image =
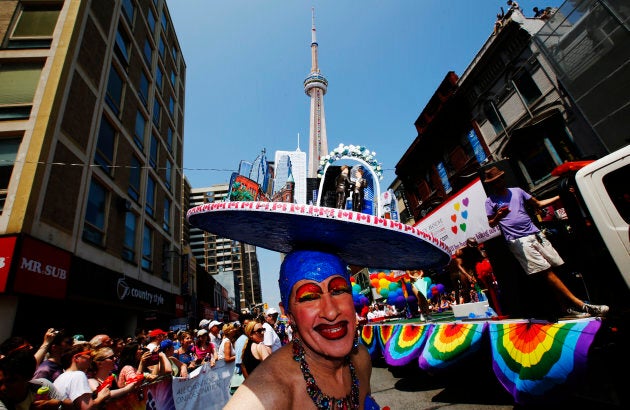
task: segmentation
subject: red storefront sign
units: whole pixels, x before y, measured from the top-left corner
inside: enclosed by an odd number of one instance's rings
[[[179,318],[180,318],[185,316],[185,302],[183,297],[178,295],[175,295],[175,316]]]
[[[24,237],[22,242],[21,251],[17,264],[15,280],[13,290],[16,292],[61,299],[65,298],[68,280],[68,273],[70,268],[72,255],[68,252],[62,250],[30,237]]]
[[[0,292],[6,292],[6,286],[13,258],[13,254],[15,247],[17,237],[1,237],[0,240]]]

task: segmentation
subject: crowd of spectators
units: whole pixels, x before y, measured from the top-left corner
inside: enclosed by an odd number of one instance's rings
[[[256,350],[258,360],[262,361],[290,339],[285,329],[286,322],[279,319],[278,311],[273,308],[256,317],[249,314],[242,314],[236,322],[228,323],[203,319],[196,330],[165,331],[161,329],[154,329],[148,332],[138,328],[134,337],[116,337],[106,334],[98,334],[87,340],[83,334],[70,335],[65,332],[51,328],[46,331],[40,346],[36,348],[25,338],[18,336],[11,337],[0,344],[0,409],[90,409],[120,398],[128,394],[141,394],[140,386],[167,377],[188,378],[195,369],[207,363],[213,368],[219,360],[228,363],[235,362],[235,378],[242,381],[244,358],[243,352]],[[40,390],[43,385],[48,389],[44,396]],[[239,384],[232,383],[232,394]]]

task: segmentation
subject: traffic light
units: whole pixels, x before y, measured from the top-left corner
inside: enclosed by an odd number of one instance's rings
[[[266,303],[265,303],[263,305],[265,312],[268,308],[268,304]]]

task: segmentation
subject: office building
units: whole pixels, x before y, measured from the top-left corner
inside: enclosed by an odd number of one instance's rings
[[[133,334],[136,327],[165,327],[185,313],[179,310],[182,237],[182,147],[186,66],[165,0],[144,1],[124,0],[100,1],[63,0],[43,1],[0,1],[0,234],[0,339],[15,334],[40,338],[44,330],[52,326],[89,335],[106,328],[113,334]]]
[[[238,301],[237,305],[242,309],[254,304],[262,302],[262,294],[260,284],[259,264],[256,255],[256,248],[236,241],[218,236],[194,227],[189,227],[190,242],[191,252],[201,266],[211,275],[220,274],[225,277],[225,272],[233,272],[235,292],[238,291],[237,297]],[[208,187],[191,189],[191,195],[189,201],[191,207],[208,203],[225,201],[229,194],[229,184],[218,184]],[[198,276],[204,273],[197,272]]]
[[[291,176],[295,184],[294,193],[294,197],[295,203],[302,204],[306,204],[306,153],[297,148],[297,151],[276,151],[275,156],[275,167],[274,194],[285,188],[287,182]]]

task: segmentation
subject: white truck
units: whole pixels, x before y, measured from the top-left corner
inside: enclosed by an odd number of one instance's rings
[[[623,148],[589,164],[577,171],[575,175],[575,182],[590,216],[626,284],[630,288],[630,145]]]

